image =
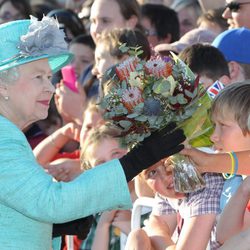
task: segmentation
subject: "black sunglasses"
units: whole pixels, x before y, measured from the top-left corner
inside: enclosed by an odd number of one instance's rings
[[[240,8],[240,6],[246,4],[250,4],[250,2],[245,2],[241,3],[232,1],[233,2],[231,2],[225,5],[227,6],[224,7],[229,8],[230,11],[233,12],[237,12]]]

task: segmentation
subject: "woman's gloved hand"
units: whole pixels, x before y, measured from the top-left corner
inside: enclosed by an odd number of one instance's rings
[[[177,153],[185,147],[181,144],[186,138],[182,129],[176,128],[176,123],[170,123],[163,129],[157,131],[153,133],[142,142],[140,143],[124,156],[119,160],[124,170],[127,181],[131,180],[138,174],[143,170],[153,165],[162,159]]]

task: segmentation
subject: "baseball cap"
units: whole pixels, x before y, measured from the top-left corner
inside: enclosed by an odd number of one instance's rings
[[[223,32],[216,37],[212,44],[215,47],[221,51],[224,55],[227,61],[235,61],[239,63],[248,64],[250,64],[250,51],[249,47],[250,39],[250,30],[246,28],[242,27],[242,28],[231,29]]]
[[[199,43],[212,43],[216,36],[217,35],[213,32],[207,29],[201,28],[195,28],[183,35],[180,39],[180,40],[173,43],[167,44],[160,44],[156,46],[154,48],[156,52],[160,53],[166,51],[172,51],[176,53],[179,53],[187,47],[194,44]]]

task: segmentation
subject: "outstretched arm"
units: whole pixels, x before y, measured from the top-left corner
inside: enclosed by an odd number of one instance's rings
[[[189,149],[186,148],[181,151],[181,154],[188,156],[193,162],[200,172],[204,172],[225,173],[230,173],[231,165],[231,160],[229,155],[225,153],[221,154],[209,154],[193,148]],[[250,175],[250,151],[242,151],[240,152],[236,152],[236,153],[238,160],[238,169],[237,174],[246,175]]]
[[[199,250],[206,249],[208,243],[210,238],[212,228],[213,228],[215,221],[216,218],[216,214],[207,214],[203,215],[196,216],[189,218],[185,218],[183,227],[182,228],[176,247],[179,250],[192,250],[194,249]],[[199,239],[197,239],[197,236],[199,236]],[[202,234],[201,232],[202,229]]]
[[[92,250],[100,250],[98,249],[108,250],[109,248],[109,243],[110,237],[109,232],[111,224],[116,212],[116,210],[111,210],[113,211],[106,211],[102,213],[99,220],[96,228],[95,235],[91,249]]]
[[[218,249],[219,250],[236,250],[234,249],[240,250],[244,250],[249,249],[250,241],[250,229],[247,230],[242,232],[233,237],[224,243],[223,246]]]
[[[217,227],[217,240],[222,244],[227,240],[242,231],[246,229],[250,226],[250,213],[246,209],[247,204],[250,198],[250,177],[247,177],[243,182],[236,192],[231,198],[227,204],[220,217]]]
[[[73,139],[79,141],[80,131],[81,127],[75,123],[71,122],[62,127],[46,138],[36,146],[33,152],[39,164],[43,165],[47,164],[53,160],[53,159],[60,150],[69,140]]]

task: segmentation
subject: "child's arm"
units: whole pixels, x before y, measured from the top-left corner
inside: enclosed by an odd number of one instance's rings
[[[119,228],[121,231],[127,235],[130,233],[131,229],[131,211],[129,210],[118,210],[116,213],[112,222],[112,226]]]
[[[242,232],[241,232],[228,240],[224,243],[222,247],[219,248],[219,250],[244,250],[249,249],[250,241],[250,229],[247,230]]]
[[[107,211],[103,212],[99,220],[97,225],[93,242],[91,250],[101,250],[99,249],[105,250],[109,250],[109,241],[110,239],[109,234],[109,230],[114,217],[117,210],[113,210],[111,211]]]
[[[246,209],[247,204],[250,198],[250,177],[247,177],[240,186],[236,192],[231,198],[222,213],[219,220],[217,227],[217,240],[222,244],[233,236],[237,234],[241,231],[244,230],[250,226],[250,220],[249,222],[250,213]]]
[[[181,231],[176,247],[179,250],[194,250],[192,249],[201,250],[206,249],[208,243],[210,238],[211,232],[215,222],[216,218],[216,214],[207,214],[203,215],[195,216],[193,217],[184,219],[184,224]]]
[[[209,154],[193,148],[189,149],[186,148],[181,151],[181,154],[187,155],[194,163],[197,168],[198,168],[200,172],[204,172],[225,173],[230,173],[231,167],[231,160],[229,155],[225,153],[221,154]],[[236,153],[238,160],[238,169],[237,173],[243,175],[250,175],[250,149],[249,151],[245,151],[237,152]]]
[[[80,130],[80,126],[74,123],[69,123],[64,126],[56,131],[41,142],[37,145],[33,151],[35,156],[40,165],[45,165],[51,161],[60,150],[68,141],[72,139],[80,141],[79,140]]]
[[[169,220],[166,221],[162,219],[162,216],[156,217],[154,218],[154,222],[150,221],[150,225],[145,226],[145,230],[150,238],[151,243],[155,250],[172,250],[176,249],[181,250],[201,250],[206,249],[210,236],[211,232],[216,216],[215,214],[206,214],[208,215],[203,215],[192,217],[188,219],[185,219],[184,225],[181,231],[181,234],[176,244],[172,241],[171,236],[170,230],[171,229],[167,230],[167,226],[169,222]]]
[[[177,224],[177,219],[176,214],[171,214],[167,215],[162,215],[158,216],[154,215],[150,215],[150,217],[146,224],[147,225],[143,228],[146,232],[148,236],[149,237],[154,250],[165,250],[167,246],[171,246],[175,245],[171,238]]]

